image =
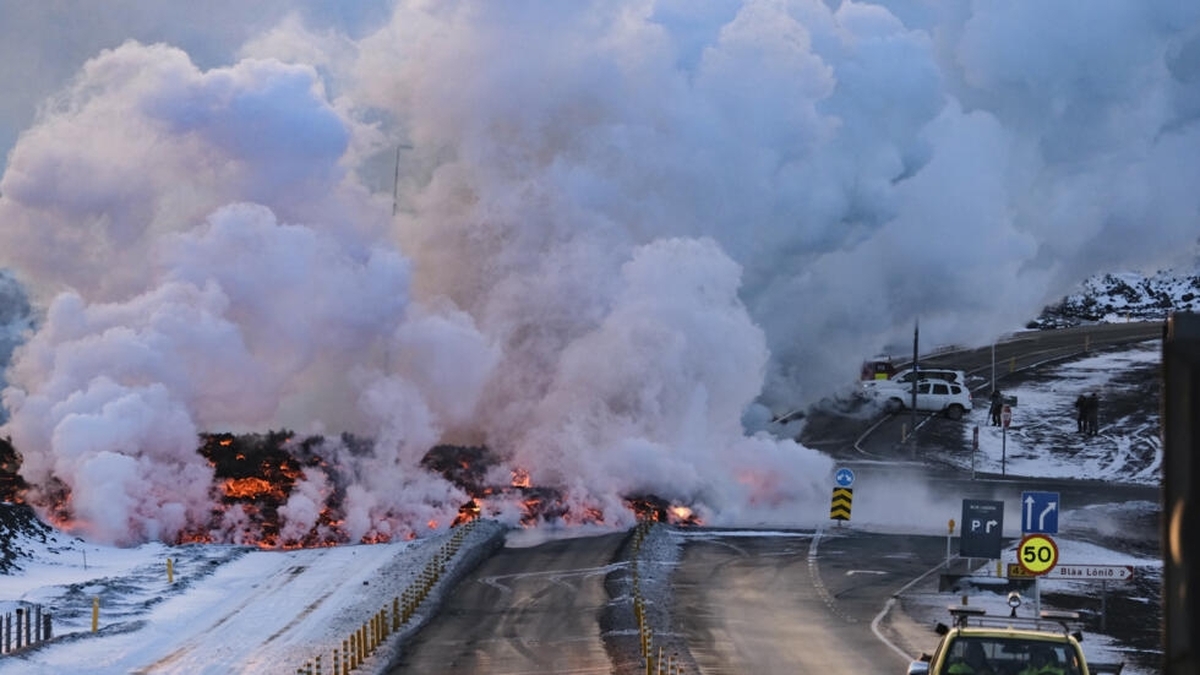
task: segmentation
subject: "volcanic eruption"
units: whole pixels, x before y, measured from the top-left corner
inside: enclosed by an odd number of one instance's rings
[[[909,3],[731,2],[425,3],[398,1],[379,11],[289,14],[265,31],[238,25],[237,47],[186,50],[167,39],[107,39],[42,106],[8,153],[0,188],[0,260],[28,290],[38,316],[21,332],[2,394],[8,418],[0,432],[21,455],[22,498],[72,532],[103,542],[222,541],[301,547],[417,536],[469,517],[623,528],[639,516],[718,524],[824,521],[832,462],[819,452],[765,432],[766,419],[810,405],[855,378],[863,356],[908,337],[914,319],[941,344],[981,344],[1019,324],[1100,266],[1192,262],[1198,197],[1188,168],[1200,156],[1194,3],[1071,4],[995,3],[934,10]]]

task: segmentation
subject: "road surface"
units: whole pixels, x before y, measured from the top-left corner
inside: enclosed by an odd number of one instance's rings
[[[612,673],[612,665],[601,638],[598,615],[610,601],[603,584],[627,532],[550,541],[537,546],[501,549],[456,586],[435,618],[408,644],[387,672],[393,675],[410,674],[464,675],[515,674],[576,675]]]
[[[945,561],[945,538],[925,536],[870,535],[848,531],[834,534],[797,533],[793,536],[733,536],[691,537],[673,583],[676,594],[675,618],[684,634],[699,671],[708,675],[739,675],[747,673],[900,673],[923,645],[912,645],[892,634],[888,641],[902,641],[905,647],[898,652],[878,636],[874,622],[890,596],[914,578],[919,577]]]
[[[937,637],[919,632],[892,605],[892,598],[910,582],[935,572],[946,556],[946,537],[857,533],[828,527],[819,532],[740,534],[707,531],[690,533],[672,578],[672,627],[688,651],[678,659],[688,673],[720,674],[820,672],[834,674],[902,672],[911,657],[935,643]],[[503,549],[466,579],[448,599],[445,607],[391,665],[390,673],[500,674],[551,673],[644,673],[637,663],[615,663],[605,651],[598,618],[610,599],[602,586],[605,575],[623,562],[615,560],[625,533],[550,542],[536,547]],[[972,479],[953,468],[914,462],[906,455],[894,455],[896,428],[877,427],[878,442],[863,434],[874,422],[810,419],[811,436],[802,442],[848,460],[863,459],[864,446],[876,468],[880,460],[895,462],[882,489],[935,482],[955,498],[1017,499],[1023,490],[1056,490],[1077,505],[1092,500],[1157,499],[1157,488],[1059,481]],[[928,356],[922,363],[965,368],[978,381],[983,373],[990,388],[992,369],[1005,373],[1161,335],[1161,324],[1128,324],[1023,334],[989,348]]]

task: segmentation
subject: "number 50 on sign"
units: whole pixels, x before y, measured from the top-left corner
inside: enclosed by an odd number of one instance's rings
[[[1056,543],[1048,536],[1044,534],[1029,534],[1022,539],[1017,550],[1019,564],[1024,570],[1033,575],[1042,575],[1054,568],[1057,563],[1059,554]]]

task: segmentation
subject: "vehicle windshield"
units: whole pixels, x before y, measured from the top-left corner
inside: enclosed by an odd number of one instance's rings
[[[960,637],[947,646],[947,656],[940,671],[936,675],[954,675],[966,673],[977,675],[1080,675],[1079,657],[1074,646],[1068,642],[1014,638],[978,636]]]

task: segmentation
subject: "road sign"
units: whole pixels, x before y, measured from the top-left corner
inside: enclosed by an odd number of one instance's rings
[[[849,468],[841,467],[835,473],[834,479],[837,486],[842,487],[851,487],[853,484],[855,476],[853,471]]]
[[[1051,537],[1045,534],[1036,533],[1026,535],[1021,541],[1017,549],[1018,562],[1024,570],[1033,575],[1043,575],[1053,569],[1057,563],[1059,554],[1056,544]]]
[[[1133,566],[1129,565],[1097,564],[1059,564],[1046,574],[1046,578],[1079,580],[1124,581],[1132,579],[1134,572]]]
[[[834,520],[850,520],[853,489],[846,487],[834,487],[831,502],[830,518]]]
[[[1035,578],[1035,576],[1026,571],[1019,563],[1009,563],[1007,566],[1007,578],[1030,579]]]
[[[1060,504],[1059,493],[1051,492],[1023,492],[1021,497],[1022,513],[1022,533],[1035,533],[1058,534],[1058,514],[1060,510]]]
[[[960,543],[960,556],[994,559],[1000,559],[1003,524],[1003,501],[964,499],[962,503],[962,519]]]

